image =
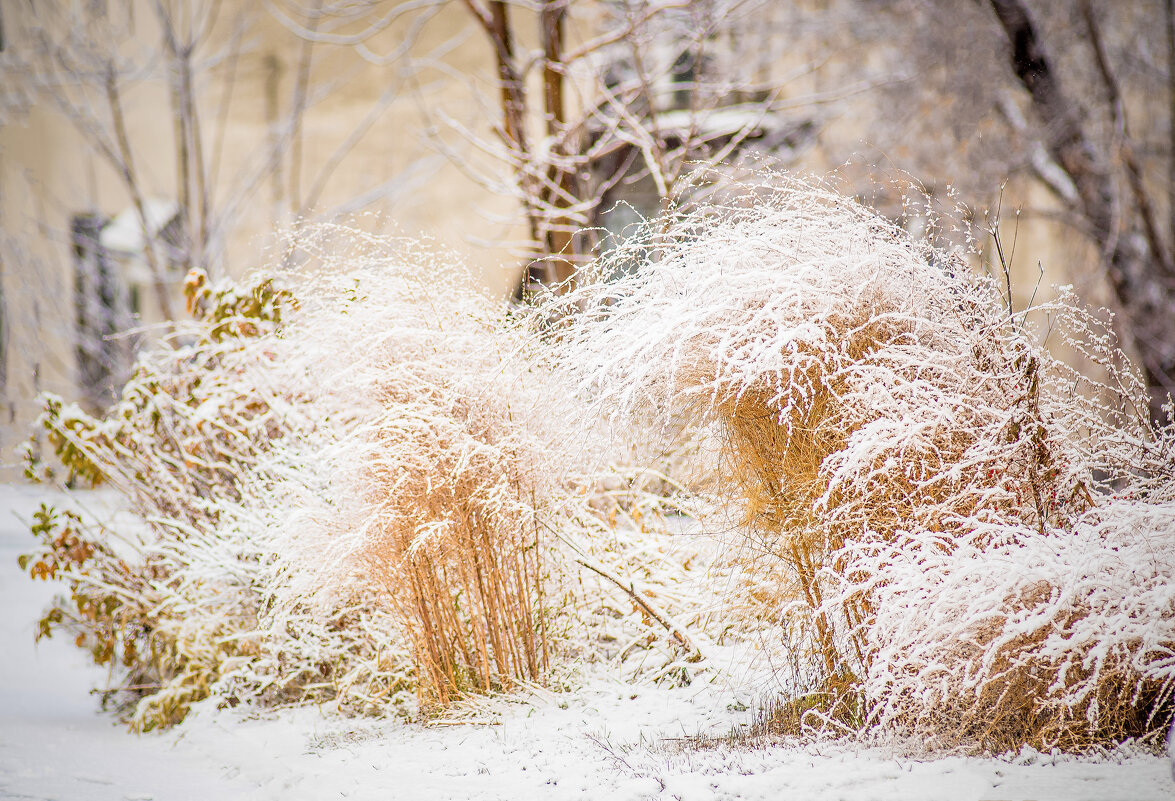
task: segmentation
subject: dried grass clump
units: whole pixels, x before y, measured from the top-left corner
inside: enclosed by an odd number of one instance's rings
[[[545,635],[544,575],[549,569],[538,521],[553,482],[547,461],[549,446],[528,432],[526,415],[550,411],[546,404],[503,365],[499,331],[484,319],[430,320],[430,344],[411,357],[402,351],[380,366],[382,374],[370,389],[383,410],[353,435],[361,451],[362,537],[352,558],[360,560],[369,580],[382,586],[412,634],[425,695],[443,705],[462,692],[502,689],[516,680],[540,681],[549,663],[549,644]]]
[[[529,353],[534,346],[507,316],[505,308],[463,289],[452,265],[437,266],[438,255],[404,243],[348,235],[345,253],[328,230],[298,245],[318,263],[305,269],[297,285],[302,308],[281,338],[269,344],[276,357],[268,378],[276,385],[308,388],[300,412],[315,423],[309,438],[275,447],[250,484],[249,528],[270,531],[284,571],[268,628],[278,628],[282,616],[304,605],[321,606],[360,596],[377,599],[411,647],[415,692],[425,706],[445,705],[467,692],[486,692],[544,678],[551,660],[546,582],[560,569],[551,556],[559,503],[573,449],[584,447],[574,432],[583,424],[572,394]],[[575,457],[592,461],[582,450]]]
[[[412,629],[419,662],[433,693],[442,704],[461,691],[500,689],[515,679],[540,680],[548,665],[548,644],[544,635],[542,560],[531,482],[525,480],[519,455],[501,441],[510,432],[493,430],[493,411],[469,398],[450,398],[453,403],[428,407],[412,394],[389,397],[389,419],[379,432],[371,454],[369,500],[376,518],[370,527],[361,557],[373,577],[382,582]]]
[[[827,698],[797,718],[834,725],[874,725],[948,744],[963,742],[998,749],[1023,743],[1069,747],[1158,731],[1175,681],[1175,609],[1168,588],[1175,577],[1175,432],[1155,429],[1146,417],[1143,387],[1098,321],[1065,293],[1052,303],[1012,314],[996,281],[971,271],[962,255],[937,250],[841,195],[810,185],[783,182],[752,197],[657,221],[597,265],[599,280],[547,303],[545,319],[567,316],[558,333],[569,369],[617,416],[654,416],[666,432],[690,426],[715,426],[723,439],[727,508],[737,508],[751,544],[743,559],[756,587],[772,589],[742,604],[755,615],[777,617],[791,652],[795,698]],[[1107,371],[1107,383],[1094,383],[1054,359],[1042,344],[1051,335],[1082,351]]]

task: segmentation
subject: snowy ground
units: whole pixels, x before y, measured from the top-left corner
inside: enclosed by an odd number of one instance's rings
[[[681,738],[699,734],[720,735],[747,717],[728,708],[731,700],[715,685],[669,690],[596,677],[575,693],[536,691],[524,699],[498,700],[471,711],[481,723],[423,727],[395,722],[339,720],[314,709],[288,710],[257,721],[205,707],[175,732],[136,737],[96,711],[96,701],[88,690],[103,678],[69,643],[58,640],[33,644],[33,622],[55,588],[31,582],[20,573],[15,558],[33,542],[23,523],[47,494],[27,487],[0,486],[0,644],[0,797],[92,801],[120,799],[275,799],[294,801],[329,799],[646,799],[952,799],[1067,799],[1175,799],[1175,789],[1166,760],[1127,751],[1098,762],[1027,753],[1008,760],[953,758],[923,761],[900,758],[882,750],[839,745],[807,747],[682,748]]]

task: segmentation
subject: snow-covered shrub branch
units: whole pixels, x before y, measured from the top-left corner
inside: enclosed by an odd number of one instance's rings
[[[110,484],[127,498],[138,522],[131,530],[111,532],[71,514],[43,508],[33,529],[41,548],[21,561],[35,578],[68,580],[71,594],[48,610],[38,632],[45,637],[61,625],[101,663],[125,669],[114,690],[125,688],[135,700],[134,725],[143,730],[180,721],[192,703],[208,695],[224,661],[251,653],[251,642],[236,635],[251,628],[255,612],[248,598],[248,582],[207,582],[191,571],[198,544],[214,540],[224,506],[241,500],[240,475],[288,431],[282,404],[272,405],[242,390],[239,380],[264,354],[247,346],[278,329],[292,299],[267,279],[245,289],[226,284],[214,290],[195,272],[186,286],[195,320],[179,327],[174,337],[141,360],[116,405],[99,418],[47,394],[37,430],[24,450],[29,478],[47,480],[60,470],[66,483]]]
[[[615,419],[657,419],[665,432],[710,425],[725,445],[718,501],[737,511],[752,544],[747,571],[774,592],[749,596],[746,604],[780,624],[782,641],[804,644],[792,685],[796,694],[824,694],[843,721],[998,748],[1021,743],[1068,746],[1156,730],[1175,681],[1175,504],[1175,432],[1151,427],[1144,389],[1102,325],[1065,292],[1054,302],[1012,315],[995,280],[971,271],[963,255],[935,249],[848,198],[822,188],[786,182],[751,197],[656,221],[601,260],[574,292],[549,299],[541,319],[562,319],[556,330],[567,366]],[[1096,384],[1052,357],[1044,342],[1063,338],[1105,367],[1109,380]]]

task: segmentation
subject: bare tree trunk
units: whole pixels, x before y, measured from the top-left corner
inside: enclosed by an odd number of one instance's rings
[[[1169,393],[1175,393],[1175,283],[1161,252],[1154,252],[1154,243],[1124,234],[1119,228],[1120,201],[1109,165],[1083,129],[1080,107],[1065,94],[1026,7],[1020,0],[988,0],[1009,42],[1012,69],[1030,96],[1032,105],[1043,123],[1045,149],[1070,178],[1078,191],[1078,209],[1092,239],[1098,246],[1127,331],[1139,353],[1145,378],[1151,390],[1151,419],[1165,419],[1161,407]]]
[[[502,135],[514,161],[520,191],[522,196],[531,239],[537,243],[540,238],[538,211],[534,203],[533,178],[528,172],[530,160],[530,149],[525,127],[525,85],[515,62],[513,35],[506,2],[492,0],[487,9],[481,7],[473,0],[466,0],[467,5],[478,20],[489,38],[494,51],[502,113]]]
[[[184,272],[199,264],[199,258],[194,252],[199,240],[194,222],[193,182],[198,179],[201,164],[194,165],[194,146],[198,139],[197,131],[192,130],[195,124],[191,80],[191,48],[187,42],[181,44],[179,32],[171,14],[161,0],[155,0],[156,14],[161,28],[164,50],[169,60],[169,89],[175,133],[177,198],[179,207],[180,233],[179,251],[182,259],[181,266]],[[195,165],[197,176],[191,174]]]
[[[294,89],[292,118],[293,124],[291,135],[289,170],[289,206],[291,214],[296,218],[302,215],[305,211],[302,204],[301,179],[303,156],[303,119],[308,102],[309,83],[314,44],[312,38],[305,38],[302,43]],[[321,0],[316,0],[312,8],[309,23],[310,32],[315,32],[320,21],[322,4]]]
[[[1168,239],[1171,244],[1173,254],[1175,254],[1175,0],[1165,0],[1165,23],[1167,39],[1168,73],[1168,125],[1169,143],[1168,166]]]
[[[531,238],[540,251],[540,260],[528,267],[528,279],[556,286],[570,279],[575,270],[574,223],[568,212],[578,201],[578,183],[563,141],[566,132],[564,34],[567,0],[543,0],[539,13],[539,31],[543,54],[542,85],[546,135],[552,144],[549,163],[538,164],[526,133],[526,87],[515,60],[514,39],[506,1],[492,0],[484,6],[475,0],[465,0],[465,4],[487,35],[495,54],[502,114],[502,137],[511,154]]]
[[[268,131],[268,139],[271,153],[279,153],[281,136],[278,120],[280,103],[279,98],[283,66],[277,56],[271,53],[266,55],[263,62],[265,73],[264,87],[265,101],[265,118]],[[282,169],[282,159],[276,157],[271,160],[273,165],[270,175],[272,214],[274,220],[280,220],[282,216],[285,181]]]
[[[573,234],[574,224],[570,217],[557,211],[570,208],[576,198],[578,188],[574,169],[560,163],[567,155],[562,138],[565,134],[566,114],[564,103],[564,70],[563,55],[566,0],[545,0],[540,13],[540,37],[544,53],[543,83],[547,134],[553,144],[542,195],[543,206],[554,212],[546,224],[546,270],[548,283],[561,283],[570,279],[575,271]]]
[[[521,154],[530,154],[529,145],[525,129],[525,86],[516,66],[513,39],[513,34],[506,3],[501,0],[493,0],[489,5],[489,21],[486,29],[494,46],[503,113],[504,134],[508,144],[512,146]]]
[[[1141,166],[1138,161],[1127,121],[1125,105],[1111,67],[1091,0],[1082,0],[1081,13],[1090,45],[1105,89],[1118,143],[1118,150],[1134,198],[1151,254],[1167,274],[1171,274],[1169,259],[1159,233],[1151,200],[1144,186]]]
[[[158,255],[154,239],[135,167],[117,82],[117,76],[113,66],[108,64],[105,79],[105,88],[120,158],[120,166],[124,183],[131,195],[133,204],[140,222],[144,244],[143,252],[151,272],[161,312],[165,320],[175,320],[169,289],[169,281]]]

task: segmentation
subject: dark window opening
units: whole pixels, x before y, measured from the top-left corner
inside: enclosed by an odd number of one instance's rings
[[[109,219],[97,214],[81,214],[72,217],[71,228],[74,262],[75,350],[78,380],[83,400],[95,410],[104,409],[116,400],[123,384],[129,374],[133,357],[133,343],[123,334],[131,326],[131,296],[120,269],[101,242],[100,235]]]

